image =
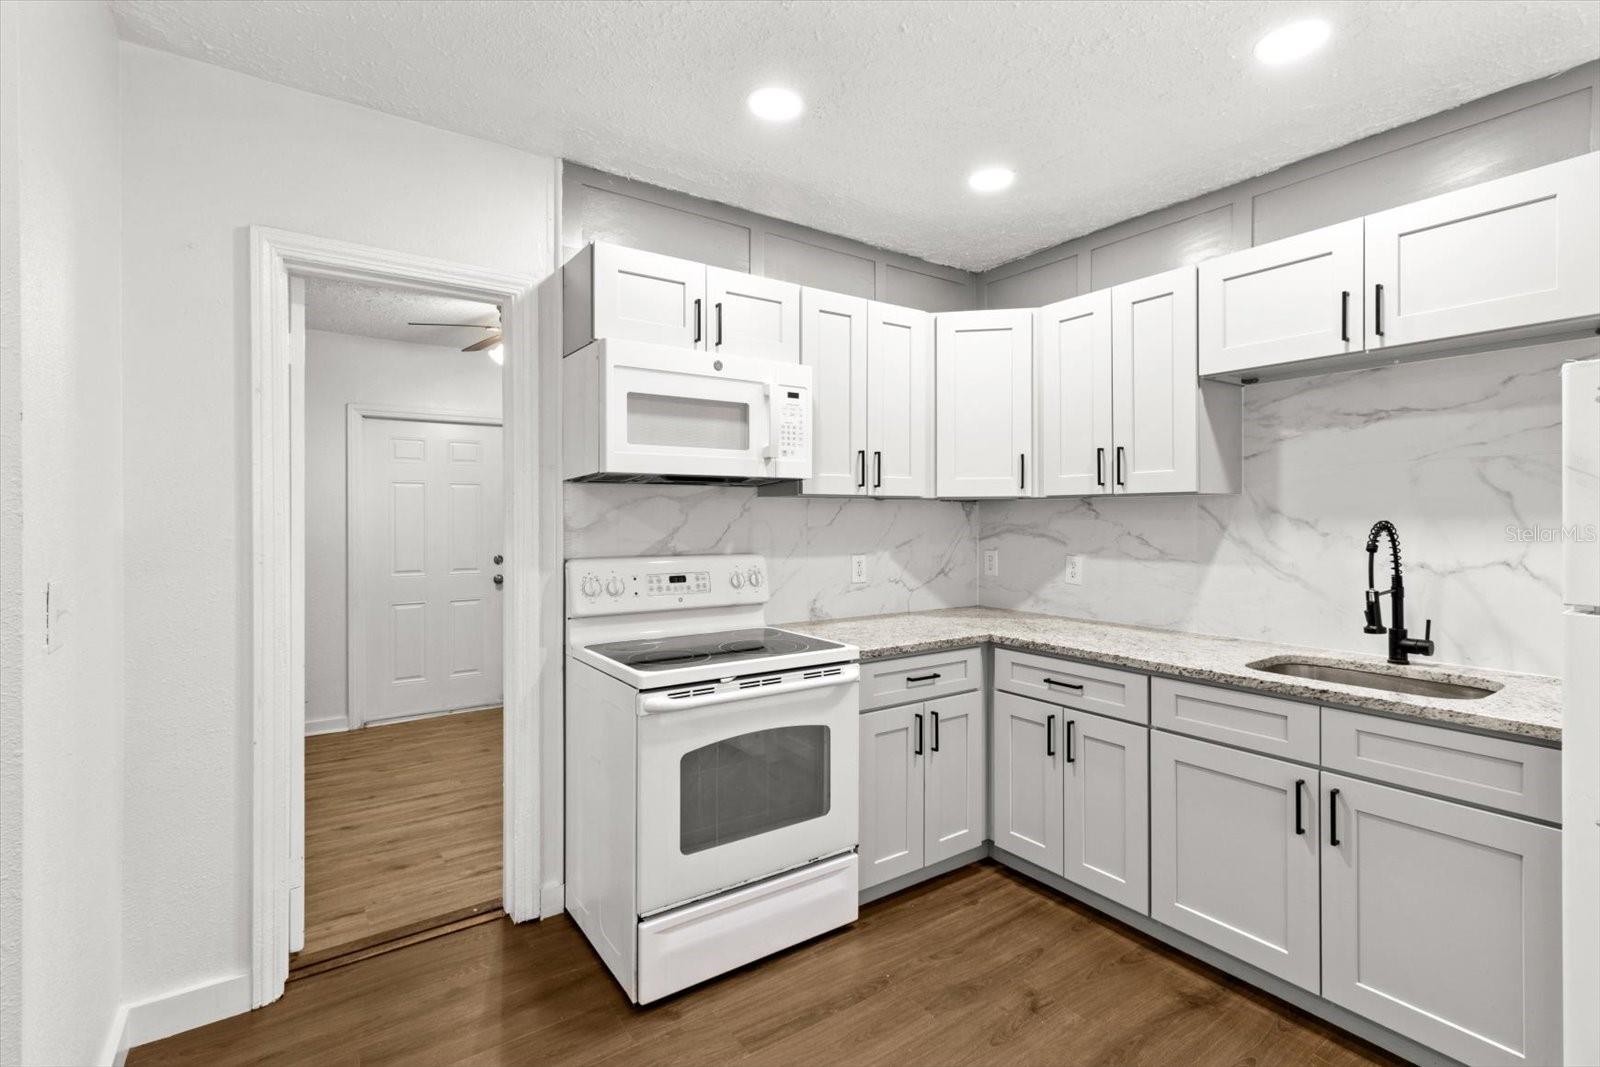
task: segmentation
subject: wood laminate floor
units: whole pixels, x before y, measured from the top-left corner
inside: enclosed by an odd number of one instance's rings
[[[306,750],[306,942],[292,966],[323,957],[338,947],[364,943],[490,902],[498,906],[502,891],[502,710],[490,709],[309,737]]]
[[[338,1064],[342,1065],[551,1064],[951,1064],[1302,1065],[1330,1067],[1398,1061],[1283,1004],[994,864],[985,861],[865,908],[856,924],[646,1008],[632,1007],[568,918],[516,926],[503,919],[293,983],[281,1002],[134,1050],[129,1064]]]

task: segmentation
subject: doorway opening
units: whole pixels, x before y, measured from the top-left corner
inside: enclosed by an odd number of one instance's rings
[[[501,914],[504,513],[500,315],[498,305],[356,281],[291,277],[291,303],[303,303],[304,335],[305,725],[302,938],[290,964],[291,980]]]

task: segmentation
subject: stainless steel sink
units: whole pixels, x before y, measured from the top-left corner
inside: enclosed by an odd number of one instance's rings
[[[1473,685],[1435,679],[1365,670],[1306,660],[1264,660],[1248,664],[1250,668],[1268,673],[1398,693],[1449,699],[1479,699],[1492,695],[1500,686],[1485,681],[1484,685]]]

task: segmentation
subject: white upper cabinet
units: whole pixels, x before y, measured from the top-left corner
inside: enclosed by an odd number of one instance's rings
[[[933,429],[934,407],[932,315],[923,311],[875,302],[868,303],[866,452],[870,461],[868,492],[879,497],[931,497],[933,493]]]
[[[1600,318],[1600,153],[1591,153],[1366,217],[1367,348],[1374,350]]]
[[[1041,307],[1035,312],[1036,406],[1038,421],[1038,490],[1042,496],[1089,495],[1113,492],[1111,484],[1113,451],[1111,290],[1102,290]]]
[[[948,498],[1020,497],[1035,495],[1036,472],[1032,468],[1032,309],[943,313],[936,316],[936,418],[937,496]]]
[[[1363,220],[1357,219],[1204,261],[1199,266],[1199,374],[1214,375],[1363,351]]]
[[[867,357],[869,301],[863,299],[807,288],[801,294],[801,363],[813,369],[813,477],[804,481],[801,490],[808,495],[857,495],[867,492],[868,365]]]
[[[744,357],[794,362],[800,360],[800,286],[787,282],[709,266],[704,268],[707,316],[704,348],[709,351]]]

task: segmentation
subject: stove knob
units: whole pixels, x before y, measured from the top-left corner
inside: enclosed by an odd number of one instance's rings
[[[597,577],[591,574],[584,577],[581,583],[581,590],[582,595],[588,598],[593,598],[598,596],[602,590],[600,581]]]
[[[762,573],[758,568],[752,567],[749,571],[748,578],[748,582],[751,588],[759,588],[763,582],[763,577]]]
[[[605,590],[611,597],[620,597],[625,591],[625,586],[620,578],[613,576],[606,583]]]
[[[740,572],[736,570],[730,574],[730,583],[734,589],[740,589],[744,584],[744,575]]]

